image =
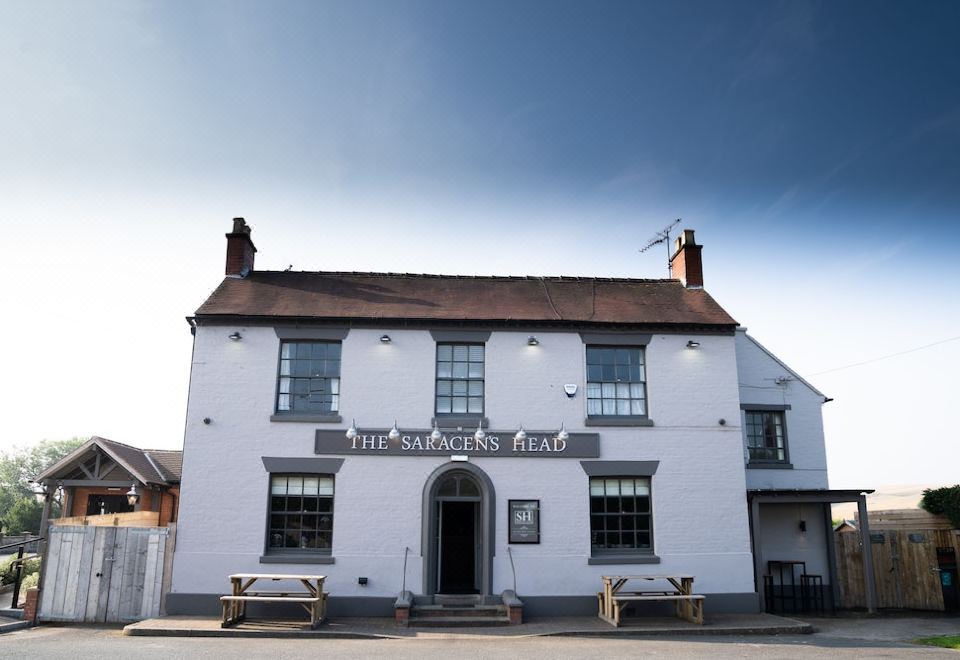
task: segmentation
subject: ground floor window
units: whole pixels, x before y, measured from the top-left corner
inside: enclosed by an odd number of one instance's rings
[[[332,475],[288,474],[272,474],[270,485],[270,501],[268,541],[268,552],[313,552],[329,554],[332,546],[332,533],[334,480]]]
[[[649,477],[599,477],[590,479],[591,546],[593,554],[629,552],[648,553],[652,551],[652,524]]]

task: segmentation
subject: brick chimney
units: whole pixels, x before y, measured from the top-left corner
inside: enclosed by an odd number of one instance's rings
[[[226,234],[227,242],[226,265],[225,274],[230,277],[244,277],[253,269],[256,249],[250,237],[251,229],[246,223],[244,217],[233,218],[233,227],[232,232]]]
[[[702,246],[695,243],[693,230],[683,230],[680,236],[675,239],[675,250],[673,255],[670,259],[670,273],[672,278],[679,279],[687,288],[703,288],[702,259],[701,254]]]

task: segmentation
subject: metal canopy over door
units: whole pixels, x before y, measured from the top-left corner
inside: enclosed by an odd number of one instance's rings
[[[101,622],[132,622],[159,615],[163,585],[165,561],[170,530],[165,528],[50,526],[49,544],[45,563],[39,617],[41,621]]]
[[[437,487],[434,502],[437,534],[434,542],[437,555],[436,570],[437,592],[447,594],[477,594],[481,592],[481,558],[482,538],[481,515],[481,489],[475,479],[467,473],[453,472],[442,480]]]

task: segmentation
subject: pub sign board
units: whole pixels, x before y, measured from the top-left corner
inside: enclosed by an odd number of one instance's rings
[[[509,535],[508,544],[540,544],[540,527],[539,500],[508,500],[509,518]]]
[[[315,454],[354,455],[425,456],[435,455],[440,456],[461,455],[482,457],[591,458],[599,457],[599,433],[571,433],[565,438],[558,437],[558,432],[542,431],[526,431],[526,438],[519,440],[514,437],[515,431],[486,431],[484,437],[478,439],[472,431],[442,431],[439,438],[432,437],[432,430],[403,430],[395,441],[389,438],[389,430],[358,430],[356,437],[348,438],[345,430],[319,430],[315,431]]]

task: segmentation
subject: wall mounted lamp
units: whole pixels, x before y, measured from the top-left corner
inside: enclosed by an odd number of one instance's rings
[[[135,481],[132,485],[130,490],[126,493],[126,497],[129,505],[133,507],[139,502],[140,496],[137,490]]]
[[[384,344],[388,344],[392,341],[390,336],[387,334],[383,334],[380,338],[380,342]]]
[[[401,435],[396,420],[395,421],[393,428],[388,432],[388,436],[389,440],[395,442],[400,439]]]
[[[239,341],[242,337],[242,335],[237,331],[235,331],[229,335],[228,334],[228,338],[232,341]]]
[[[528,337],[527,344],[531,346],[536,346],[540,344],[540,343],[539,339],[535,336],[532,335]]]
[[[691,349],[696,349],[700,347],[700,342],[693,340],[689,340],[686,345],[686,348]]]

